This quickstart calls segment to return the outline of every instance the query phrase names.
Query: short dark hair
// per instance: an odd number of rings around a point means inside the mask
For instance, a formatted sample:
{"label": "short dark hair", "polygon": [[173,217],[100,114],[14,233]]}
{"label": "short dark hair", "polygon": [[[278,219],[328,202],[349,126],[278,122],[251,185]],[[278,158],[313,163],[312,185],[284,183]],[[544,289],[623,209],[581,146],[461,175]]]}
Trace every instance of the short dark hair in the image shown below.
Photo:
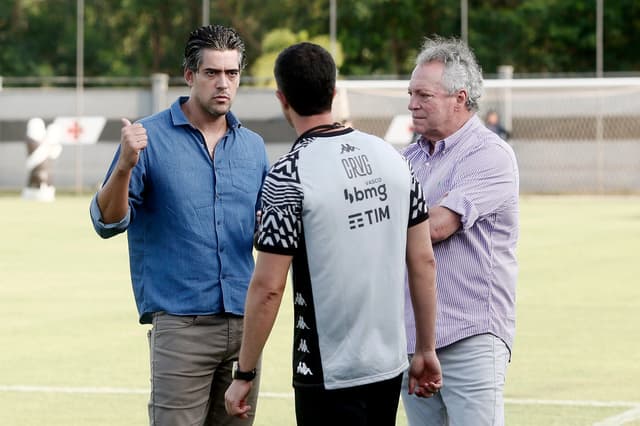
{"label": "short dark hair", "polygon": [[239,70],[244,69],[246,65],[245,50],[245,46],[243,41],[237,32],[232,28],[219,25],[208,25],[197,28],[190,33],[185,48],[184,53],[183,68],[197,72],[202,61],[202,49],[227,50],[237,50],[239,54]]}
{"label": "short dark hair", "polygon": [[282,93],[296,113],[302,116],[309,116],[330,111],[334,95],[336,79],[336,65],[330,53],[319,45],[307,42],[303,42],[291,46],[282,51],[276,59],[274,70],[274,75],[278,88]]}

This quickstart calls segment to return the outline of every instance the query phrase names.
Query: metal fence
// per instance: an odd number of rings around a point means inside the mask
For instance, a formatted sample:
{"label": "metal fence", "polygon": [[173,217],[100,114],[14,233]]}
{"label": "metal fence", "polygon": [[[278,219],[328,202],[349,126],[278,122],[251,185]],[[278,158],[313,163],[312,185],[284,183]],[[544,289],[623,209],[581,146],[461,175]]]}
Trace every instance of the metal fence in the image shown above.
{"label": "metal fence", "polygon": [[[487,79],[479,113],[482,118],[489,109],[498,111],[511,135],[508,141],[514,148],[520,167],[522,193],[640,193],[640,77],[593,79]],[[115,149],[119,137],[120,117],[138,118],[166,106],[178,96],[188,93],[185,87],[168,86],[164,80],[161,91],[152,85],[139,88],[87,88],[83,95],[86,115],[102,115],[108,121],[97,144],[81,146],[65,145],[60,156],[52,166],[55,185],[64,190],[95,188],[102,178]],[[0,90],[0,189],[20,189],[27,180],[24,164],[27,154],[24,134],[28,118],[40,117],[49,122],[59,115],[74,115],[76,101],[74,88],[7,88]],[[390,140],[389,133],[394,119],[408,119],[408,81],[362,81],[340,80],[334,110],[339,118],[350,120],[354,126],[401,145],[409,142],[411,134],[407,124],[405,141]],[[242,87],[233,109],[247,126],[263,134],[272,160],[288,150],[294,134],[283,118],[272,89]]]}
{"label": "metal fence", "polygon": [[[510,134],[508,141],[515,149],[520,168],[522,193],[640,193],[640,78],[593,79],[540,79],[486,80],[479,114],[483,119],[488,110],[497,110]],[[408,81],[381,82],[377,81],[341,82],[342,108],[340,112],[358,127],[381,136],[387,133],[392,117],[408,116]]]}

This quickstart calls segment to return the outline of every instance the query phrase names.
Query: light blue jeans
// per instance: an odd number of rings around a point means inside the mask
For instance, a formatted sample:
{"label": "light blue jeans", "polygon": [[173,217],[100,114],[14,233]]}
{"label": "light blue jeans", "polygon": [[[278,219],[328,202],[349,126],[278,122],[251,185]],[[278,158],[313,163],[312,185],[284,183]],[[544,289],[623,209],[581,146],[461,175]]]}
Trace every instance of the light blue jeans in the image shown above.
{"label": "light blue jeans", "polygon": [[443,374],[443,385],[439,393],[430,398],[421,398],[408,394],[408,375],[406,371],[403,376],[402,400],[410,426],[504,426],[504,404],[503,395],[507,366],[510,356],[508,348],[502,340],[490,334],[482,334],[462,340],[437,351]]}

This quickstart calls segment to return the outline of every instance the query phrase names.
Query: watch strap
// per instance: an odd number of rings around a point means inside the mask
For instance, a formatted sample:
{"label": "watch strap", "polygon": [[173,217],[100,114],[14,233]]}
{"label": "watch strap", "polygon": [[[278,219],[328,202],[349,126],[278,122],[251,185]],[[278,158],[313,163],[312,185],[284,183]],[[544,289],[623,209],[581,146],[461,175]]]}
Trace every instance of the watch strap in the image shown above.
{"label": "watch strap", "polygon": [[232,378],[238,380],[251,381],[255,379],[257,373],[255,368],[249,371],[243,371],[240,369],[238,361],[233,362]]}

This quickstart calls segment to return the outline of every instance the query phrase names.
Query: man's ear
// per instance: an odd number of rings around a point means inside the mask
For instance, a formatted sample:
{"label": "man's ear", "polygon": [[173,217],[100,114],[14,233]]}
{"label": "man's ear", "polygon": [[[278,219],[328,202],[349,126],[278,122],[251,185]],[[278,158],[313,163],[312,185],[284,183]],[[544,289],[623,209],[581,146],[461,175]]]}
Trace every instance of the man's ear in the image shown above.
{"label": "man's ear", "polygon": [[455,95],[455,104],[453,108],[456,112],[462,111],[466,110],[466,103],[468,98],[468,94],[466,90],[464,89],[460,89]]}
{"label": "man's ear", "polygon": [[188,68],[185,67],[183,75],[186,83],[190,88],[193,84],[193,71]]}
{"label": "man's ear", "polygon": [[279,90],[276,90],[276,96],[278,99],[283,109],[288,109],[289,107],[289,105],[287,100],[283,93]]}
{"label": "man's ear", "polygon": [[468,92],[464,89],[460,89],[462,90],[459,90],[456,96],[456,102],[465,106],[468,99]]}

